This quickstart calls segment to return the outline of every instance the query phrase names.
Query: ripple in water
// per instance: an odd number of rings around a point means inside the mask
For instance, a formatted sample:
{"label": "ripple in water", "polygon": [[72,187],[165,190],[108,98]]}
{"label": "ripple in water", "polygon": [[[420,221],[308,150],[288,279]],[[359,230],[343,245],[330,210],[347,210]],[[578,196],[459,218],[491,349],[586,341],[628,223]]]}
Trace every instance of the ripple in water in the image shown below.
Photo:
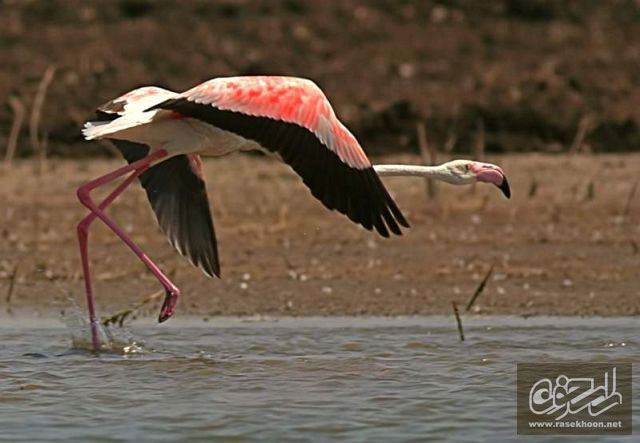
{"label": "ripple in water", "polygon": [[[175,319],[165,324],[138,324],[130,330],[101,329],[107,352],[93,353],[86,320],[82,316],[66,315],[63,325],[25,320],[0,326],[0,441],[36,441],[41,439],[67,441],[188,441],[235,440],[444,441],[513,441],[515,437],[515,376],[517,362],[604,361],[612,360],[639,363],[638,318],[587,319],[559,318],[520,319],[505,317],[465,319],[466,342],[459,342],[453,319],[436,317],[394,319],[358,318],[288,319],[247,323],[236,319],[215,319],[209,322]],[[597,441],[621,441],[619,437],[600,436]],[[555,441],[554,436],[535,436],[537,441]]]}

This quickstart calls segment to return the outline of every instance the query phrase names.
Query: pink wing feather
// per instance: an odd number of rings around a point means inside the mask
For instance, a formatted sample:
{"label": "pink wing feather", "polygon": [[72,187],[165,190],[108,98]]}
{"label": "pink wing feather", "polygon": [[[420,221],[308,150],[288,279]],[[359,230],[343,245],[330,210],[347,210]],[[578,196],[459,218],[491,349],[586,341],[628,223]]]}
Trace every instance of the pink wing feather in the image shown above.
{"label": "pink wing feather", "polygon": [[185,92],[181,96],[197,104],[212,105],[219,109],[240,112],[248,115],[271,118],[299,125],[313,132],[324,145],[336,154],[344,162],[354,168],[361,169],[369,167],[370,162],[356,139],[337,118],[334,111],[321,89],[310,80],[300,78],[269,76],[255,76],[251,77],[240,77],[218,78],[207,81]]}
{"label": "pink wing feather", "polygon": [[276,153],[299,174],[313,195],[330,209],[336,209],[367,229],[375,228],[382,236],[389,237],[389,230],[398,235],[402,234],[399,225],[409,227],[408,223],[377,175],[356,139],[337,118],[325,95],[312,81],[300,78],[259,76],[255,77],[237,77],[213,79],[149,108],[148,111],[161,109],[199,120],[234,135],[256,143],[266,150]]}

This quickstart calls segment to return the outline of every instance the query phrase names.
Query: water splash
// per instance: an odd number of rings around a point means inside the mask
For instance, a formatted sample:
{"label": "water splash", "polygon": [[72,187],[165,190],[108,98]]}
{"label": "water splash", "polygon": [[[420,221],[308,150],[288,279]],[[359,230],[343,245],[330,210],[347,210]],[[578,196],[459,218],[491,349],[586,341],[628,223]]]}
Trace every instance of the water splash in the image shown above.
{"label": "water splash", "polygon": [[[71,349],[75,351],[91,352],[95,352],[93,345],[91,334],[91,327],[84,311],[72,300],[70,309],[61,312],[61,320],[65,325],[71,341]],[[141,343],[137,342],[132,332],[125,328],[110,328],[99,323],[97,326],[100,345],[100,353],[107,353],[121,355],[140,354],[146,352],[146,350]]]}

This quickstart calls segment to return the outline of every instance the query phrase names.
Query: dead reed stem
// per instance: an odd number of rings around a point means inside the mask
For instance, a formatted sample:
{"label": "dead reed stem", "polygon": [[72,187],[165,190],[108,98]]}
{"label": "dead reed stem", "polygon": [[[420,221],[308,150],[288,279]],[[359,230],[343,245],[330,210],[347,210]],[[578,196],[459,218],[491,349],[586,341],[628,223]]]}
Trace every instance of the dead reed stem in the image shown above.
{"label": "dead reed stem", "polygon": [[493,263],[485,276],[476,289],[476,290],[473,295],[470,299],[465,309],[465,312],[468,312],[471,308],[475,302],[476,300],[483,291],[485,287],[487,282],[491,275],[494,267]]}
{"label": "dead reed stem", "polygon": [[53,65],[47,67],[39,84],[34,101],[30,118],[30,140],[33,151],[40,157],[39,172],[41,175],[46,155],[46,144],[43,144],[40,138],[40,122],[47,91],[54,77],[57,68]]}
{"label": "dead reed stem", "polygon": [[452,301],[452,305],[454,313],[455,318],[457,323],[458,332],[459,332],[460,341],[464,341],[465,339],[464,335],[463,328],[457,305],[455,301]]}
{"label": "dead reed stem", "polygon": [[583,149],[584,145],[584,141],[586,137],[592,128],[593,118],[589,113],[581,118],[572,144],[569,152],[573,154],[580,153]]}
{"label": "dead reed stem", "polygon": [[[45,71],[39,84],[31,111],[29,127],[30,127],[30,140],[33,151],[38,155],[38,165],[36,173],[38,184],[37,188],[42,188],[42,176],[44,172],[46,160],[48,140],[46,134],[40,140],[40,126],[42,111],[45,101],[47,91],[54,77],[56,70],[55,65],[49,65]],[[40,231],[41,223],[39,210],[40,206],[40,193],[36,192],[34,199],[34,211],[33,215],[34,235],[34,249],[39,250]]]}
{"label": "dead reed stem", "polygon": [[14,118],[9,135],[5,155],[4,164],[7,168],[11,166],[15,154],[20,131],[24,120],[25,113],[25,109],[24,105],[20,99],[14,96],[8,98],[8,102],[13,112]]}

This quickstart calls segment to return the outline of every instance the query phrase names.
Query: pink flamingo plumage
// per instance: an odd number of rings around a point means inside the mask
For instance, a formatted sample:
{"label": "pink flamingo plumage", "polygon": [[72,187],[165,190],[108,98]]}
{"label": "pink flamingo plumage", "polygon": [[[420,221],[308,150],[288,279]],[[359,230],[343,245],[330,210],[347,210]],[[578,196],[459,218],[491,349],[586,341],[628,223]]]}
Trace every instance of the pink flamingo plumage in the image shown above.
{"label": "pink flamingo plumage", "polygon": [[[104,209],[137,178],[145,190],[160,226],[176,249],[209,276],[221,276],[215,233],[202,172],[201,154],[220,155],[239,150],[261,149],[278,156],[298,173],[313,195],[328,208],[337,210],[368,230],[376,229],[381,236],[401,235],[401,227],[410,226],[380,180],[379,175],[415,175],[431,177],[454,184],[464,184],[482,181],[495,184],[509,197],[509,185],[502,170],[494,165],[466,160],[457,160],[433,167],[406,165],[372,165],[356,139],[338,119],[324,94],[312,81],[294,77],[257,76],[212,79],[182,93],[177,93],[156,87],[144,87],[134,90],[99,107],[96,120],[85,123],[83,134],[87,140],[104,138],[112,140],[129,164],[81,186],[77,193],[80,201],[92,212],[77,225],[93,345],[96,350],[100,347],[88,258],[88,228],[95,218],[99,218],[122,239],[151,271],[165,288],[166,296],[158,318],[161,323],[173,315],[180,291],[139,247],[104,213]],[[91,190],[128,174],[127,178],[98,205],[90,197]]]}

